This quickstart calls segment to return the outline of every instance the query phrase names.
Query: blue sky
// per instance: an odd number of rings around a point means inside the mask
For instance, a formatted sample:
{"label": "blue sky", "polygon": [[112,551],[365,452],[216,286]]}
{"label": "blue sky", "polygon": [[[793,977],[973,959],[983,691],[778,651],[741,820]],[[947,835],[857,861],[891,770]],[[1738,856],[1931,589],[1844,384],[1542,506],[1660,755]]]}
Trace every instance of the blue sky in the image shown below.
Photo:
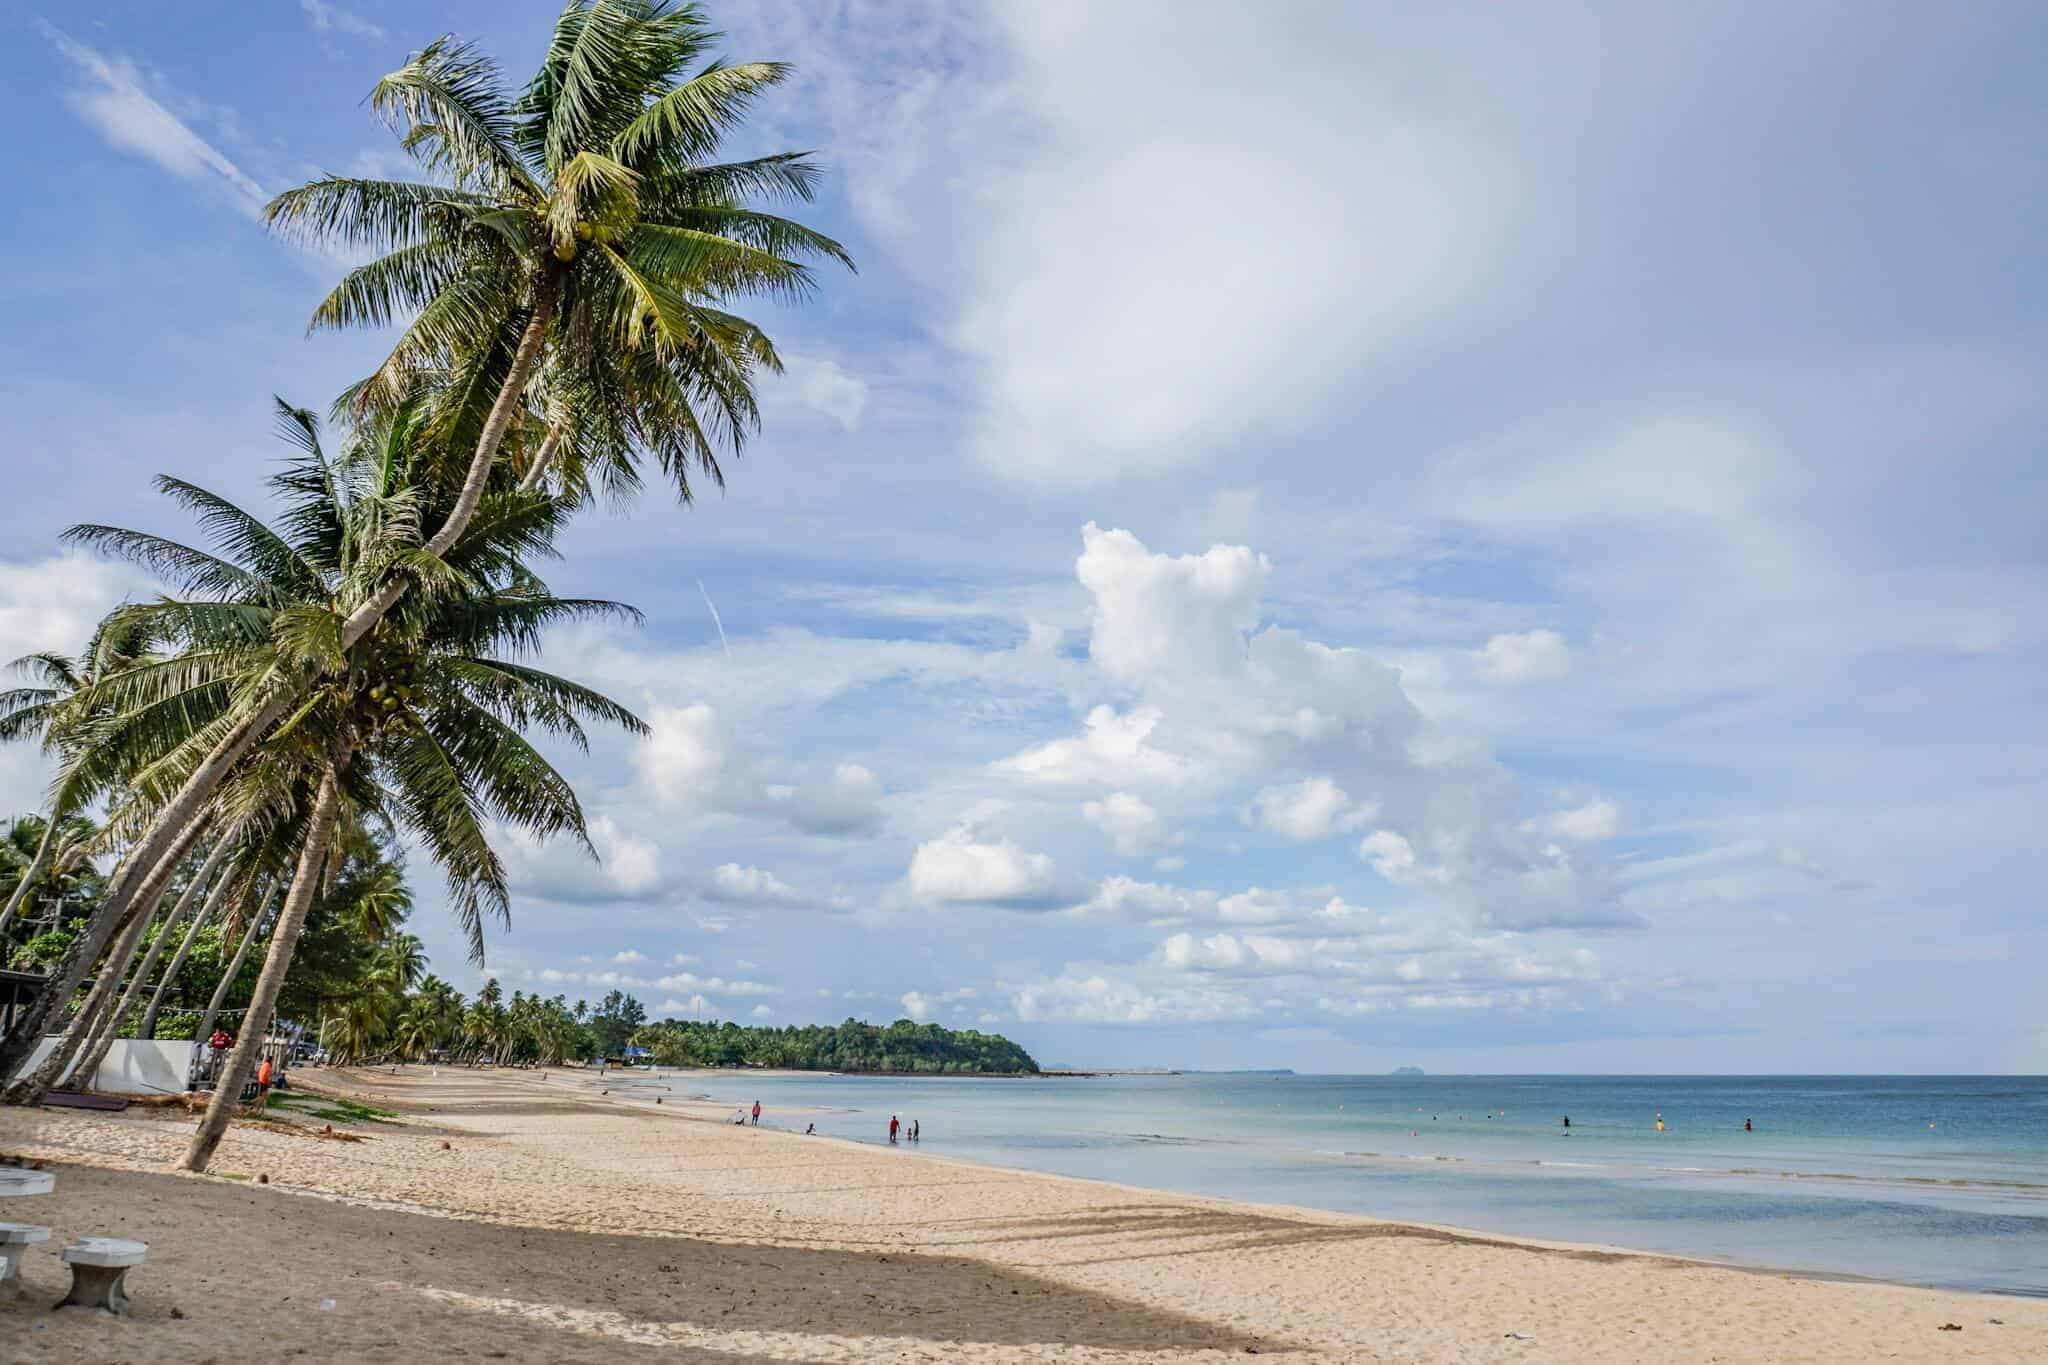
{"label": "blue sky", "polygon": [[[580,523],[552,582],[642,606],[647,627],[554,638],[547,659],[632,703],[656,733],[568,757],[606,861],[507,840],[519,895],[490,965],[509,987],[594,999],[617,982],[660,1011],[782,1022],[911,1016],[1008,1032],[1046,1061],[1381,1070],[2041,1071],[2048,1063],[2044,920],[2044,351],[2042,13],[2023,5],[1292,7],[1259,25],[1239,6],[1107,4],[714,6],[732,56],[799,64],[737,149],[818,148],[833,172],[812,217],[860,260],[801,309],[762,309],[791,362],[727,491],[683,510],[658,497]],[[76,646],[101,610],[148,584],[59,548],[58,530],[83,518],[178,530],[146,485],[162,469],[250,498],[273,463],[269,394],[321,407],[378,354],[378,337],[304,337],[304,319],[341,264],[267,238],[254,216],[265,196],[322,170],[396,174],[403,158],[360,103],[376,77],[443,30],[478,39],[517,77],[538,58],[551,5],[274,2],[9,9],[0,56],[12,211],[0,219],[0,383],[12,474],[0,550],[0,650]],[[475,986],[426,869],[417,926],[445,975]],[[43,773],[24,750],[0,754],[7,809],[33,805]]]}

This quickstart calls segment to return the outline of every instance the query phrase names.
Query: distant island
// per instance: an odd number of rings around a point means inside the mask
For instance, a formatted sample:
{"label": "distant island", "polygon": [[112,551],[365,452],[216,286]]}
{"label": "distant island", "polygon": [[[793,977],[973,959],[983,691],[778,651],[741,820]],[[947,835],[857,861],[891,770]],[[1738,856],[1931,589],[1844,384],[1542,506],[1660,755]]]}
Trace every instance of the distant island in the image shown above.
{"label": "distant island", "polygon": [[850,1018],[836,1026],[749,1027],[734,1023],[669,1019],[641,1027],[630,1034],[630,1045],[645,1051],[650,1061],[662,1066],[752,1067],[868,1074],[946,1075],[1038,1075],[1041,1068],[1023,1048],[1005,1037],[902,1019],[884,1028]]}
{"label": "distant island", "polygon": [[1398,1077],[1420,1077],[1426,1074],[1421,1068],[1412,1065],[1397,1067],[1391,1074]]}

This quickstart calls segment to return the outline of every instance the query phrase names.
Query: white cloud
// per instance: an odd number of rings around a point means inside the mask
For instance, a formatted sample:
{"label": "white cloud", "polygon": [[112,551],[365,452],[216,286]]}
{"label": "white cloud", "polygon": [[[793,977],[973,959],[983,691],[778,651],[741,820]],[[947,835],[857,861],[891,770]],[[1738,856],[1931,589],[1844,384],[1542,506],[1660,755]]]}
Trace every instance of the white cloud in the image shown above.
{"label": "white cloud", "polygon": [[1477,669],[1482,677],[1495,683],[1512,684],[1556,680],[1569,675],[1572,663],[1570,650],[1563,636],[1556,631],[1544,629],[1518,634],[1499,634],[1492,636],[1474,656]]}
{"label": "white cloud", "polygon": [[1053,862],[1048,855],[1028,852],[1009,839],[997,839],[980,832],[975,822],[963,822],[941,836],[920,845],[913,856],[908,875],[910,891],[921,900],[938,903],[983,904],[1025,908],[1049,908],[1059,900]]}
{"label": "white cloud", "polygon": [[1268,560],[1245,547],[1217,545],[1199,555],[1154,555],[1126,529],[1103,530],[1091,522],[1083,528],[1083,552],[1076,564],[1077,577],[1094,599],[1090,655],[1112,681],[1140,684],[1173,669],[1209,676],[1233,671],[1244,654],[1247,633],[1257,625],[1261,592],[1272,568]]}
{"label": "white cloud", "polygon": [[1411,887],[1449,881],[1452,875],[1447,868],[1422,864],[1408,838],[1394,831],[1382,829],[1374,832],[1360,842],[1359,856],[1368,861],[1379,876],[1393,885]]}
{"label": "white cloud", "polygon": [[368,39],[384,39],[387,35],[385,30],[362,16],[325,0],[299,0],[300,7],[316,33],[336,32]]}
{"label": "white cloud", "polygon": [[[1405,68],[1398,43],[1379,50],[1357,43],[1340,9],[1292,11],[1288,24],[1253,28],[1195,21],[1165,3],[993,9],[963,55],[953,43],[918,81],[897,83],[894,107],[861,107],[867,127],[843,130],[870,147],[855,204],[908,268],[938,281],[958,308],[947,335],[972,365],[980,387],[979,455],[1006,478],[1081,484],[1166,470],[1291,429],[1302,413],[1485,281],[1518,205],[1512,164],[1482,138],[1482,121]],[[1258,208],[1257,231],[1213,210],[1215,186]],[[970,48],[993,33],[999,52],[979,63]]]}
{"label": "white cloud", "polygon": [[725,903],[739,905],[791,905],[803,903],[804,898],[798,890],[765,869],[726,862],[715,869],[711,882],[705,893],[709,898]]}
{"label": "white cloud", "polygon": [[785,357],[785,370],[797,398],[804,405],[832,418],[845,431],[852,432],[858,428],[867,403],[869,390],[866,383],[830,359],[792,355]]}
{"label": "white cloud", "polygon": [[35,24],[85,81],[80,87],[67,93],[66,102],[116,149],[146,158],[181,179],[218,185],[243,214],[259,220],[269,195],[234,162],[164,106],[145,87],[143,76],[129,60],[106,57],[39,18]]}
{"label": "white cloud", "polygon": [[1559,812],[1550,817],[1548,825],[1552,833],[1560,837],[1580,841],[1597,841],[1613,838],[1619,830],[1619,809],[1612,801],[1596,799],[1581,807]]}
{"label": "white cloud", "polygon": [[1139,796],[1120,791],[1111,793],[1100,801],[1085,802],[1082,809],[1084,817],[1110,838],[1117,852],[1128,857],[1145,856],[1171,844],[1171,837],[1157,811]]}
{"label": "white cloud", "polygon": [[1024,1022],[1069,1022],[1132,1025],[1211,1022],[1252,1018],[1258,1013],[1257,1005],[1233,990],[1192,982],[1141,983],[1101,970],[1070,967],[1058,977],[1013,988],[1010,1000],[1016,1016]]}
{"label": "white cloud", "polygon": [[656,1018],[703,1018],[716,1016],[719,1012],[713,1003],[701,994],[682,998],[671,997],[649,1012]]}
{"label": "white cloud", "polygon": [[1369,805],[1345,815],[1350,797],[1329,778],[1316,777],[1288,786],[1269,786],[1261,789],[1254,799],[1258,821],[1266,828],[1299,843],[1326,837],[1339,826],[1339,817],[1344,815],[1343,828],[1354,828],[1359,821],[1370,819],[1377,809]]}
{"label": "white cloud", "polygon": [[909,991],[902,995],[899,1002],[905,1017],[917,1022],[928,1022],[932,1016],[931,1002],[923,995],[916,991]]}
{"label": "white cloud", "polygon": [[869,769],[857,763],[843,762],[836,764],[829,780],[798,783],[771,783],[763,786],[764,809],[782,818],[801,832],[822,837],[845,838],[874,833],[883,824],[882,789],[879,779]]}
{"label": "white cloud", "polygon": [[661,802],[678,805],[706,800],[711,794],[725,760],[724,739],[715,710],[708,704],[700,702],[683,707],[656,706],[648,718],[650,733],[639,743],[634,760],[643,784]]}
{"label": "white cloud", "polygon": [[751,1017],[761,1020],[767,1020],[774,1016],[775,1012],[771,1007],[764,1004],[758,1004],[753,1007],[750,1012]]}
{"label": "white cloud", "polygon": [[1087,714],[1083,736],[1052,741],[1021,752],[994,765],[995,770],[1035,782],[1077,785],[1125,782],[1172,782],[1184,778],[1190,770],[1186,761],[1148,745],[1148,739],[1162,716],[1157,709],[1140,708],[1121,715],[1110,705],[1098,705]]}
{"label": "white cloud", "polygon": [[659,851],[655,843],[626,834],[610,815],[602,815],[588,822],[589,837],[599,854],[604,875],[611,885],[627,896],[639,895],[653,889],[660,880]]}
{"label": "white cloud", "polygon": [[1277,937],[1221,933],[1201,938],[1181,932],[1165,940],[1161,946],[1161,957],[1167,966],[1177,969],[1233,970],[1250,965],[1287,970],[1299,969],[1308,963],[1312,948],[1295,941]]}
{"label": "white cloud", "polygon": [[621,965],[632,965],[648,961],[647,957],[636,950],[626,949],[613,955],[612,961]]}
{"label": "white cloud", "polygon": [[717,975],[703,976],[686,971],[664,976],[649,984],[671,991],[708,991],[716,995],[761,996],[782,994],[781,988],[773,984],[743,979],[728,979]]}

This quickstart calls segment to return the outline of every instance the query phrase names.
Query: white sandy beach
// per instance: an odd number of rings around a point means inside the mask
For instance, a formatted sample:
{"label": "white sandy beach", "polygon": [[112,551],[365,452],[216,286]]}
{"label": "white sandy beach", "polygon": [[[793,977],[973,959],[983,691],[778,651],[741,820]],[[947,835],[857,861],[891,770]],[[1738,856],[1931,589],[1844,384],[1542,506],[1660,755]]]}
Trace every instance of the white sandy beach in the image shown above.
{"label": "white sandy beach", "polygon": [[[766,1361],[1214,1361],[1253,1353],[1297,1361],[2048,1360],[2048,1303],[1884,1285],[1797,1278],[1605,1249],[1547,1245],[1003,1170],[906,1151],[727,1125],[722,1106],[616,1104],[542,1073],[405,1070],[404,1074],[311,1072],[300,1079],[402,1112],[402,1123],[360,1125],[361,1143],[245,1125],[232,1131],[209,1178],[171,1173],[192,1123],[174,1114],[0,1110],[0,1152],[53,1165],[58,1193],[0,1213],[54,1226],[57,1239],[30,1259],[23,1298],[0,1306],[0,1361],[105,1362],[436,1359]],[[132,1319],[49,1311],[65,1282],[54,1248],[68,1237],[100,1234],[147,1240],[150,1262],[131,1276]]]}

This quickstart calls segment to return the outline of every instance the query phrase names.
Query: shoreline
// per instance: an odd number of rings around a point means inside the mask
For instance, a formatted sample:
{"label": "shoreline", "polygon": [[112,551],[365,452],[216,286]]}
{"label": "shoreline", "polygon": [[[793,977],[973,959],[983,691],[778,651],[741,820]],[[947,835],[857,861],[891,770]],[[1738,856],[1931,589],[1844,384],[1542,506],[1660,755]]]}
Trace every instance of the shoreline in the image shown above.
{"label": "shoreline", "polygon": [[[1387,1217],[1363,1212],[1211,1194],[1169,1186],[1143,1184],[1008,1165],[975,1157],[926,1151],[917,1147],[824,1133],[804,1134],[777,1124],[752,1131],[814,1143],[837,1144],[859,1151],[898,1152],[896,1159],[935,1163],[1022,1178],[1077,1183],[1131,1196],[1162,1197],[1261,1215],[1344,1220],[1389,1230],[1440,1235],[1465,1242],[1567,1254],[1579,1252],[1667,1261],[1762,1276],[1974,1296],[1997,1301],[2045,1302],[2048,1295],[1927,1283],[1850,1272],[1773,1264],[1592,1241],[1565,1240],[1424,1220]],[[703,1096],[685,1096],[680,1104],[660,1106],[660,1116],[690,1122],[729,1126],[726,1103]],[[777,1114],[807,1115],[826,1111],[819,1108],[778,1103]],[[794,1077],[880,1074],[779,1071],[767,1073]],[[1859,1180],[1864,1177],[1785,1173],[1788,1178]],[[717,1075],[730,1074],[713,1069],[691,1068],[689,1074]],[[1065,1073],[1070,1074],[1168,1074],[1166,1073]],[[631,1102],[600,1097],[610,1104]],[[692,1112],[692,1107],[718,1113]]]}
{"label": "shoreline", "polygon": [[[278,1319],[206,1313],[223,1255],[266,1267],[265,1282],[345,1285],[316,1299],[380,1305],[348,1320],[365,1334],[359,1355],[335,1345],[342,1320],[320,1309],[283,1320],[320,1338],[314,1359],[379,1359],[369,1337],[401,1321],[423,1355],[438,1332],[467,1351],[480,1332],[519,1359],[578,1359],[585,1345],[618,1352],[686,1346],[750,1360],[1216,1360],[1253,1351],[1301,1360],[1641,1359],[1648,1355],[1735,1359],[2007,1359],[2048,1357],[2048,1303],[1312,1209],[1171,1192],[772,1128],[733,1130],[727,1105],[586,1096],[541,1072],[442,1073],[412,1067],[402,1074],[330,1071],[302,1078],[299,1096],[341,1095],[398,1112],[401,1123],[335,1125],[364,1142],[238,1125],[206,1178],[167,1171],[191,1124],[173,1115],[0,1110],[0,1150],[58,1163],[59,1194],[34,1216],[68,1235],[137,1235],[153,1244],[150,1264],[134,1278],[138,1318],[118,1325],[124,1360],[173,1360],[216,1352],[266,1359]],[[30,1309],[0,1305],[0,1348],[42,1320],[35,1359],[102,1360],[109,1342],[35,1307],[60,1274],[53,1256],[32,1259]],[[251,1241],[246,1254],[194,1236],[208,1222]],[[688,1261],[691,1290],[679,1295],[661,1287]],[[335,1251],[310,1259],[303,1244],[339,1235]],[[152,1357],[142,1325],[168,1342]]]}

